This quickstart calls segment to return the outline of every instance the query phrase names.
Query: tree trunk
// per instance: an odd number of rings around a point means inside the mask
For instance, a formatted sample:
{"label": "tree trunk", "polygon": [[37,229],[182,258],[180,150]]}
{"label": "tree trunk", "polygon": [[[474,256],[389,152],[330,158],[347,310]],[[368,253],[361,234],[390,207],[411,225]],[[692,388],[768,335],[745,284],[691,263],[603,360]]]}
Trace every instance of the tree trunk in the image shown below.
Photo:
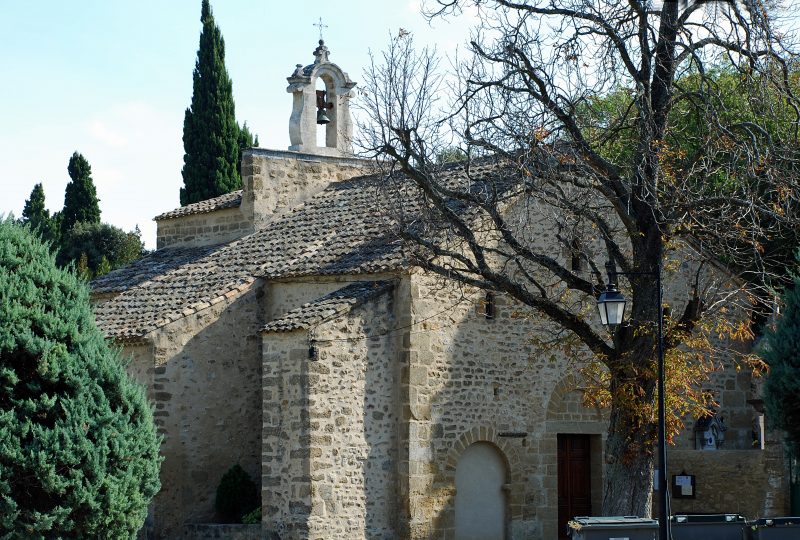
{"label": "tree trunk", "polygon": [[[658,426],[655,413],[657,388],[656,333],[652,320],[647,320],[641,312],[625,326],[618,328],[615,340],[618,350],[628,351],[609,364],[611,374],[610,389],[612,400],[605,454],[605,480],[602,511],[604,516],[617,516],[630,515],[644,517],[651,516],[652,507]],[[650,282],[634,283],[640,292],[638,311],[649,311],[656,314],[657,302],[650,301],[651,292],[656,293],[655,283]]]}
{"label": "tree trunk", "polygon": [[648,428],[636,427],[635,421],[619,408],[613,408],[611,415],[609,431],[605,452],[606,463],[602,510],[602,516],[632,516],[647,517],[651,515],[653,492],[653,468],[655,455],[653,451],[653,442]]}

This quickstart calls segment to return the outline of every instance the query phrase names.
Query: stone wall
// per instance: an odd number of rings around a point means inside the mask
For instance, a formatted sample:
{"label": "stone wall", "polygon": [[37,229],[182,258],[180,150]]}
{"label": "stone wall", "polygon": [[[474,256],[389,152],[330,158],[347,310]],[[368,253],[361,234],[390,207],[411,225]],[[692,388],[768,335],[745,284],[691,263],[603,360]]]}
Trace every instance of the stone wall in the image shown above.
{"label": "stone wall", "polygon": [[311,506],[311,488],[310,484],[308,398],[307,390],[309,345],[305,330],[280,333],[265,333],[263,337],[262,392],[262,523],[266,530],[274,531],[282,538],[294,538],[302,536],[307,530],[307,519]]}
{"label": "stone wall", "polygon": [[225,524],[188,524],[184,527],[183,540],[262,540],[261,525]]}
{"label": "stone wall", "polygon": [[309,520],[309,540],[335,538],[368,538],[377,540],[397,538],[396,528],[397,432],[398,407],[396,355],[390,330],[394,327],[393,306],[386,294],[352,310],[344,316],[321,325],[313,331],[313,343],[317,357],[309,360],[309,416],[311,431],[311,449],[312,511]]}
{"label": "stone wall", "polygon": [[153,399],[154,354],[152,343],[144,342],[126,344],[120,354],[120,358],[125,365],[127,373],[130,375],[145,388],[148,398]]}
{"label": "stone wall", "polygon": [[709,451],[668,449],[668,470],[670,476],[683,473],[695,476],[695,499],[671,498],[672,513],[739,513],[750,519],[789,515],[789,472],[783,454],[783,449],[775,433],[771,433],[765,450],[723,450]]}
{"label": "stone wall", "polygon": [[396,538],[396,455],[397,411],[395,354],[392,345],[392,305],[383,296],[309,331],[264,333],[262,511],[265,529],[285,538]]}
{"label": "stone wall", "polygon": [[[602,457],[607,427],[606,412],[585,406],[576,374],[580,361],[543,346],[540,339],[554,330],[538,319],[527,317],[523,309],[501,296],[497,297],[497,313],[492,320],[483,315],[484,293],[443,288],[438,280],[414,273],[400,289],[407,296],[409,320],[399,322],[400,328],[409,327],[402,339],[403,389],[401,395],[407,401],[408,433],[401,441],[401,488],[402,512],[407,514],[410,538],[447,538],[454,533],[454,473],[460,454],[473,442],[484,441],[496,445],[508,463],[507,505],[508,538],[556,538],[557,514],[557,434],[590,435],[593,514],[601,512],[604,461]],[[703,500],[695,506],[721,511],[737,511],[724,505],[725,500],[752,500],[755,489],[769,500],[758,515],[782,514],[788,488],[781,484],[783,461],[779,445],[773,443],[768,451],[700,452],[685,445],[692,440],[691,425],[678,448],[671,451],[671,473],[685,466],[693,470],[705,466]],[[721,406],[730,419],[732,440],[747,439],[743,432],[754,412],[746,402],[751,381],[749,373],[729,365],[713,375],[704,387],[717,390]],[[735,481],[737,471],[745,471],[745,482]],[[708,489],[720,494],[718,499],[709,498]]]}
{"label": "stone wall", "polygon": [[[720,369],[712,374],[711,378],[703,384],[703,388],[711,392],[717,404],[716,415],[722,419],[726,428],[721,448],[725,450],[751,450],[760,446],[757,434],[757,425],[760,414],[747,400],[758,397],[753,390],[756,382],[749,369],[739,369],[731,359],[720,365]],[[681,450],[698,449],[695,439],[695,430],[698,418],[686,417],[684,421],[686,428],[675,440],[675,448]]]}
{"label": "stone wall", "polygon": [[306,303],[311,302],[345,286],[349,283],[332,277],[328,279],[318,279],[300,280],[288,282],[269,282],[266,286],[265,293],[265,320],[269,322]]}
{"label": "stone wall", "polygon": [[[404,366],[409,418],[408,438],[403,449],[407,458],[408,482],[402,495],[407,502],[411,538],[445,538],[454,533],[454,475],[461,452],[472,443],[482,441],[492,443],[503,454],[508,464],[507,493],[508,538],[553,538],[555,533],[557,511],[556,488],[556,437],[558,433],[590,434],[596,437],[595,447],[600,448],[605,427],[597,411],[578,406],[565,379],[571,379],[572,366],[552,351],[539,350],[530,338],[542,329],[536,321],[518,315],[518,308],[498,296],[495,318],[489,320],[483,315],[484,295],[475,291],[456,291],[440,287],[439,281],[415,273],[410,279],[407,290],[413,322],[404,339],[406,362]],[[596,479],[601,479],[602,470],[598,459]],[[602,483],[598,481],[594,491],[598,492]]]}
{"label": "stone wall", "polygon": [[[153,380],[155,368],[153,344],[145,339],[138,342],[126,343],[120,353],[120,358],[125,365],[126,371],[140,384],[144,387],[148,399],[152,404],[154,397]],[[148,508],[148,514],[144,524],[137,534],[137,540],[150,540],[155,538],[154,523],[154,505],[152,501]]]}
{"label": "stone wall", "polygon": [[333,157],[286,151],[280,151],[255,148],[244,151],[242,167],[243,197],[241,207],[242,214],[255,230],[259,229],[274,216],[283,213],[300,204],[325,188],[331,183],[370,173],[374,165],[369,160]]}
{"label": "stone wall", "polygon": [[231,241],[251,233],[259,229],[272,218],[290,210],[324,189],[331,183],[370,173],[375,166],[368,160],[308,154],[255,148],[244,151],[242,166],[243,192],[241,206],[158,220],[157,249],[168,247],[212,245]]}
{"label": "stone wall", "polygon": [[189,247],[213,245],[234,240],[252,232],[251,224],[238,208],[228,208],[215,211],[159,220],[157,224],[157,249],[168,247],[188,246]]}
{"label": "stone wall", "polygon": [[175,538],[185,522],[211,522],[215,519],[213,507],[216,488],[223,474],[238,462],[257,483],[260,476],[260,427],[261,423],[260,362],[260,341],[258,337],[263,311],[260,282],[256,282],[251,289],[238,298],[219,303],[200,312],[183,318],[151,334],[155,359],[152,392],[155,403],[155,419],[160,433],[164,438],[162,446],[163,463],[161,477],[162,488],[155,498],[155,525],[158,538]]}

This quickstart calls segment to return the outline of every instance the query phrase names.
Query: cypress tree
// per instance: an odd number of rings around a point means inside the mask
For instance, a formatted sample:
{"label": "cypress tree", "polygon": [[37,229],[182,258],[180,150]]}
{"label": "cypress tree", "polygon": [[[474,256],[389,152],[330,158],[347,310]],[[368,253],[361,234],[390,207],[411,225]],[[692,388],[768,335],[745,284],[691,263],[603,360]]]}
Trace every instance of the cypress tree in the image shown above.
{"label": "cypress tree", "polygon": [[143,389],[129,378],[117,354],[109,349],[91,314],[87,287],[72,273],[58,268],[47,248],[28,231],[8,221],[0,222],[0,427],[0,538],[11,540],[55,538],[133,538],[146,517],[148,503],[159,488],[159,441]]}
{"label": "cypress tree", "polygon": [[54,223],[45,205],[45,196],[42,183],[36,183],[29,197],[26,201],[22,214],[22,223],[29,226],[31,230],[37,234],[40,238],[46,242],[54,242],[56,238]]}
{"label": "cypress tree", "polygon": [[250,130],[245,121],[243,125],[239,128],[238,135],[238,145],[240,150],[244,150],[249,148],[258,147],[259,145],[258,138],[258,134],[254,135]]}
{"label": "cypress tree", "polygon": [[246,121],[239,129],[237,123],[238,133],[237,141],[238,151],[237,159],[238,169],[239,173],[241,170],[242,155],[243,151],[249,148],[257,147],[259,146],[258,135],[253,135],[248,126]]}
{"label": "cypress tree", "polygon": [[50,219],[49,211],[45,208],[45,196],[42,184],[36,183],[29,197],[26,201],[22,213],[23,223],[30,225],[32,228],[46,220]]}
{"label": "cypress tree", "polygon": [[61,215],[61,231],[64,236],[77,222],[88,223],[100,223],[100,209],[95,186],[91,177],[91,168],[87,160],[79,152],[74,152],[69,161],[68,170],[71,181],[66,185],[64,205]]}
{"label": "cypress tree", "polygon": [[764,383],[764,402],[766,415],[774,427],[785,431],[787,442],[793,456],[800,459],[800,278],[795,277],[793,288],[787,289],[783,296],[783,310],[775,326],[766,335],[766,345],[761,348],[760,354],[770,368]]}
{"label": "cypress tree", "polygon": [[233,191],[241,187],[241,180],[238,168],[239,152],[238,140],[240,131],[235,119],[235,107],[232,92],[232,84],[224,64],[225,51],[224,42],[220,29],[216,26],[208,0],[203,0],[201,12],[202,29],[196,63],[193,75],[193,93],[191,105],[185,112],[183,139],[185,152],[182,173],[184,185],[180,192],[180,201],[183,206]]}

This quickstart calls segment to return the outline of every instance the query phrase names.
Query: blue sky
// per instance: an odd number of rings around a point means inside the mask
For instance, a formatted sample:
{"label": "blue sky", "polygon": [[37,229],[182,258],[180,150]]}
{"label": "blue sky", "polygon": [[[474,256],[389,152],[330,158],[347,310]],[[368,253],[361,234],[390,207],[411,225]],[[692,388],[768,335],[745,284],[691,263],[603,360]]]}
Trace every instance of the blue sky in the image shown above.
{"label": "blue sky", "polygon": [[[69,158],[76,149],[89,160],[99,195],[103,220],[129,230],[138,224],[149,248],[155,245],[155,226],[151,217],[178,206],[183,152],[181,136],[184,112],[192,96],[192,75],[200,34],[200,0],[140,0],[136,2],[97,0],[15,2],[1,1],[0,36],[0,212],[19,214],[35,183],[43,182],[48,207],[52,212],[62,207]],[[450,50],[467,36],[467,24],[439,24],[432,29],[419,14],[419,0],[340,0],[332,3],[315,0],[212,0],[212,9],[226,41],[226,64],[233,83],[237,117],[259,135],[261,147],[287,149],[291,100],[286,81],[297,63],[311,63],[319,35],[314,23],[321,17],[326,25],[324,36],[333,60],[359,82],[370,51],[380,52],[400,27],[413,31],[419,43],[439,43],[441,49]]]}
{"label": "blue sky", "polygon": [[[181,136],[184,111],[191,101],[193,71],[200,32],[200,0],[74,0],[0,1],[0,203],[0,214],[11,212],[18,216],[35,182],[43,182],[49,210],[60,210],[68,178],[66,167],[73,150],[81,152],[91,164],[104,220],[128,230],[139,224],[148,247],[153,248],[156,240],[153,216],[178,206],[183,152]],[[288,146],[288,120],[291,108],[286,79],[297,63],[310,64],[319,32],[313,24],[322,16],[331,57],[355,81],[362,81],[370,50],[379,53],[400,27],[413,32],[417,44],[435,44],[441,52],[450,53],[467,38],[471,18],[435,22],[432,28],[419,13],[420,0],[293,0],[212,0],[213,13],[226,41],[226,64],[233,83],[237,117],[259,135],[261,147],[284,149]]]}

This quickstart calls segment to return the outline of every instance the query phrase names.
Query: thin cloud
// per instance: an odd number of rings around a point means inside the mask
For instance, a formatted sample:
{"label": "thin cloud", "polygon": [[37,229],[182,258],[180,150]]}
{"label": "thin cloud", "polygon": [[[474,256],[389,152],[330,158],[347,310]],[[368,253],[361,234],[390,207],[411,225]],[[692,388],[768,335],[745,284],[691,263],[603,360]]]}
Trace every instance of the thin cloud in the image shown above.
{"label": "thin cloud", "polygon": [[114,148],[121,148],[127,146],[128,142],[127,138],[118,132],[109,127],[104,121],[98,120],[92,120],[89,124],[88,128],[89,132],[94,139],[104,145]]}

